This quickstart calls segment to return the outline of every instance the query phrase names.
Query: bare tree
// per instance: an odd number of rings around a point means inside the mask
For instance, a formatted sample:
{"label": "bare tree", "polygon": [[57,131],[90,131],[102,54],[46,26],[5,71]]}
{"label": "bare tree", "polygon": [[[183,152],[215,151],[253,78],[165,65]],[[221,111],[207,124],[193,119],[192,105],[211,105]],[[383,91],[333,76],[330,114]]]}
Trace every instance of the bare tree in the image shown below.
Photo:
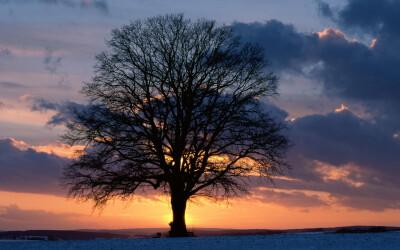
{"label": "bare tree", "polygon": [[284,163],[283,158],[288,142],[281,133],[282,125],[272,120],[261,106],[260,98],[276,94],[276,79],[274,75],[265,73],[262,50],[249,44],[242,44],[228,27],[219,27],[212,21],[201,20],[192,22],[181,15],[166,15],[135,22],[112,31],[112,36],[108,43],[109,50],[97,56],[95,75],[90,83],[86,83],[83,91],[90,100],[90,108],[78,111],[68,125],[69,130],[65,137],[70,143],[86,144],[86,148],[75,162],[64,170],[72,197],[94,200],[98,206],[115,197],[129,197],[136,192],[147,188],[160,189],[170,195],[173,217],[170,236],[186,236],[185,212],[187,201],[196,196],[205,196],[217,198],[226,197],[246,191],[247,177],[257,173],[264,177],[268,177],[280,170]]}

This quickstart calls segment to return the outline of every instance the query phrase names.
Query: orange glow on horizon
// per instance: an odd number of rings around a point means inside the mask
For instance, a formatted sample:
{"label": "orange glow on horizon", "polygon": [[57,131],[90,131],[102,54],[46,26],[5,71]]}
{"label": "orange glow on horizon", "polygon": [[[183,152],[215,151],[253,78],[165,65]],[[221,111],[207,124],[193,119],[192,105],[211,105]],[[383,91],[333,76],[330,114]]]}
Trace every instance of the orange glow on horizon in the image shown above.
{"label": "orange glow on horizon", "polygon": [[[228,203],[224,202],[216,203],[206,199],[199,199],[188,204],[186,219],[188,228],[235,228],[239,229],[258,228],[283,229],[296,228],[329,227],[353,225],[400,225],[400,210],[371,211],[345,208],[335,205],[321,207],[305,208],[287,207],[262,201],[249,197],[233,199]],[[93,211],[90,201],[83,203],[57,196],[20,193],[0,192],[0,220],[7,207],[13,206],[28,214],[20,228],[0,228],[0,230],[14,229],[72,229],[89,228],[100,229],[145,228],[167,228],[171,218],[170,206],[167,197],[160,197],[156,199],[142,198],[136,198],[130,201],[112,201],[103,210]],[[44,220],[39,221],[29,218],[29,214],[36,214],[32,211],[43,211],[52,215],[60,220],[58,228],[54,228],[48,221]]]}

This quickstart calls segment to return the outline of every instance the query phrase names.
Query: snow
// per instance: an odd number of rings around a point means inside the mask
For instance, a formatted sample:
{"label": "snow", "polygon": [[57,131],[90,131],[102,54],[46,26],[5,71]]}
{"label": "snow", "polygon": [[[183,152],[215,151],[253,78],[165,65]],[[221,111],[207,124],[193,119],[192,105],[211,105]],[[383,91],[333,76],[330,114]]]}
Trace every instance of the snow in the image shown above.
{"label": "snow", "polygon": [[400,232],[389,232],[391,233],[369,234],[291,234],[278,235],[256,236],[236,236],[214,237],[172,238],[146,239],[121,239],[103,240],[81,241],[18,241],[14,242],[6,241],[0,241],[0,250],[76,250],[110,250],[141,249],[153,249],[174,250],[172,249],[187,250],[191,249],[206,250],[217,249],[222,250],[245,249],[254,250],[259,249],[276,250],[280,249],[289,250],[293,249],[300,250],[362,250],[366,249],[381,250],[400,250]]}

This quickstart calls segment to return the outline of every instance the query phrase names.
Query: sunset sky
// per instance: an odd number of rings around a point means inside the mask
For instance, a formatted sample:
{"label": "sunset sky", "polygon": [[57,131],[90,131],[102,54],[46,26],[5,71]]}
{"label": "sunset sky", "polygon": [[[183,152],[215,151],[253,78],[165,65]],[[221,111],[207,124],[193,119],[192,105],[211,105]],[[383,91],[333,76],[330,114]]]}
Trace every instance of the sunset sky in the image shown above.
{"label": "sunset sky", "polygon": [[101,210],[93,210],[92,203],[66,199],[66,189],[59,184],[62,169],[74,156],[74,150],[61,141],[69,106],[85,103],[85,97],[79,92],[84,82],[92,78],[95,55],[106,49],[105,40],[110,37],[111,30],[131,21],[162,14],[181,13],[192,19],[203,18],[216,20],[219,25],[230,25],[244,41],[256,43],[264,48],[269,67],[279,78],[279,96],[265,100],[265,106],[275,118],[288,123],[287,133],[293,145],[286,156],[292,168],[283,175],[275,178],[274,183],[257,181],[251,184],[249,195],[221,202],[199,198],[190,203],[187,213],[187,227],[250,228],[296,228],[356,225],[400,225],[400,14],[400,1],[384,0],[202,0],[0,0],[0,230],[33,229],[124,228],[166,227],[171,218],[168,198],[152,193],[141,193],[130,200],[114,200]]}

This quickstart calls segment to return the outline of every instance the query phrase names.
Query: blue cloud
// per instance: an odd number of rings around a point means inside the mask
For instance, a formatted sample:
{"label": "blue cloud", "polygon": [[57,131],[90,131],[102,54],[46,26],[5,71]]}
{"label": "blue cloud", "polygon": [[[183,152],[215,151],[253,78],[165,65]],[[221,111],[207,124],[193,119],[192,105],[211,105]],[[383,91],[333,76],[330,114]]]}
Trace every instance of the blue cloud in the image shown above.
{"label": "blue cloud", "polygon": [[23,149],[17,147],[12,139],[0,139],[0,190],[15,192],[38,193],[47,193],[62,195],[67,194],[60,184],[62,169],[69,161],[66,159],[50,154],[37,152],[31,148]]}

